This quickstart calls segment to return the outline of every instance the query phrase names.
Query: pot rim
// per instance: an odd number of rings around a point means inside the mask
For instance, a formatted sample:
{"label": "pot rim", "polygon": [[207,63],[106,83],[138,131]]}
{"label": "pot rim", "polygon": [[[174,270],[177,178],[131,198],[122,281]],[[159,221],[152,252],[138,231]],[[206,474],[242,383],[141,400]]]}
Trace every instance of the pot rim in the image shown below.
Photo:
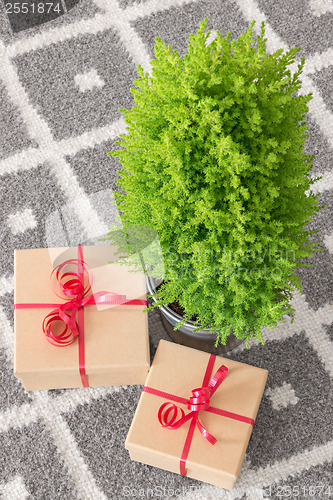
{"label": "pot rim", "polygon": [[[158,307],[165,316],[175,320],[178,322],[183,321],[184,318],[169,307],[164,305]],[[216,333],[211,331],[210,329],[202,329],[196,331],[195,334],[198,337],[208,338],[206,337],[211,335],[212,339],[216,337]],[[146,280],[148,291],[151,295],[152,294],[156,293],[156,290],[153,277],[146,275]],[[195,324],[193,321],[189,320],[182,325],[183,326],[193,331],[198,328],[200,328],[200,324]],[[154,302],[158,302],[153,296],[152,299]]]}

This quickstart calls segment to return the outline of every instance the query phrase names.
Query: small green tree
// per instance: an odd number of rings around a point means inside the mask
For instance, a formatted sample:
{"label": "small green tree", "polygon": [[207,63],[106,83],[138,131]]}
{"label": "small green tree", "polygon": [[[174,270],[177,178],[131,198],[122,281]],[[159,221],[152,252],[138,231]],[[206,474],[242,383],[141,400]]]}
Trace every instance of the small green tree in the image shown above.
{"label": "small green tree", "polygon": [[123,191],[116,196],[124,226],[148,226],[157,231],[163,253],[165,269],[165,281],[158,292],[159,304],[177,301],[183,307],[185,320],[195,316],[202,326],[215,328],[218,342],[224,343],[231,332],[239,338],[252,336],[262,342],[261,327],[276,325],[286,313],[294,314],[289,302],[295,287],[301,290],[300,280],[294,271],[317,248],[307,239],[310,234],[305,227],[319,208],[317,198],[309,188],[314,181],[308,178],[314,156],[303,154],[303,147],[307,129],[305,117],[311,95],[296,95],[301,86],[300,77],[304,63],[304,58],[293,75],[287,66],[293,63],[300,48],[294,48],[284,54],[282,49],[267,55],[264,22],[256,39],[252,35],[253,24],[235,41],[230,41],[230,32],[224,40],[220,32],[208,46],[204,19],[196,35],[191,35],[187,54],[182,58],[157,37],[151,77],[138,67],[139,76],[132,89],[135,103],[131,110],[123,110],[128,132],[119,143],[123,148],[109,153],[120,158],[123,167],[118,183]]}

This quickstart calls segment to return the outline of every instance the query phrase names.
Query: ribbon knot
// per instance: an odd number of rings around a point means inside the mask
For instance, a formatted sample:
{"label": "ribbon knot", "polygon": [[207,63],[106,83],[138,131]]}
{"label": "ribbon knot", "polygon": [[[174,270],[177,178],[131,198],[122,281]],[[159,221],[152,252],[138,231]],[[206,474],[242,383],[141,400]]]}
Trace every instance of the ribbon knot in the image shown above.
{"label": "ribbon knot", "polygon": [[[57,266],[51,273],[51,279],[55,278],[57,288],[61,290],[62,295],[58,293],[53,286],[54,293],[60,298],[64,300],[68,299],[65,303],[57,305],[56,309],[52,310],[44,319],[42,327],[44,333],[47,339],[51,344],[59,346],[67,346],[73,343],[79,335],[79,325],[76,317],[80,308],[88,304],[94,298],[93,294],[88,297],[86,296],[91,289],[91,282],[87,266],[82,257],[82,253],[79,247],[79,258],[67,260]],[[62,330],[56,333],[51,329],[55,327],[54,322],[62,323]],[[71,265],[76,267],[77,271],[63,271]]]}
{"label": "ribbon knot", "polygon": [[[186,415],[183,409],[170,402],[166,402],[161,405],[158,412],[158,420],[162,426],[171,429],[176,429],[183,425],[187,421],[191,420],[187,441],[184,448],[182,457],[180,462],[181,474],[186,476],[185,464],[188,451],[194,430],[195,426],[197,426],[201,434],[213,446],[216,442],[216,438],[208,432],[199,420],[199,412],[210,410],[210,398],[222,382],[228,372],[228,368],[223,365],[219,368],[213,378],[208,382],[215,358],[211,357],[208,364],[202,387],[193,389],[191,398],[186,401],[187,409],[192,410]],[[180,417],[177,418],[180,413]]]}
{"label": "ribbon knot", "polygon": [[189,400],[187,407],[189,410],[196,411],[200,411],[207,410],[210,406],[210,401],[211,391],[209,387],[200,387],[202,388],[197,388],[192,390],[192,396]]}

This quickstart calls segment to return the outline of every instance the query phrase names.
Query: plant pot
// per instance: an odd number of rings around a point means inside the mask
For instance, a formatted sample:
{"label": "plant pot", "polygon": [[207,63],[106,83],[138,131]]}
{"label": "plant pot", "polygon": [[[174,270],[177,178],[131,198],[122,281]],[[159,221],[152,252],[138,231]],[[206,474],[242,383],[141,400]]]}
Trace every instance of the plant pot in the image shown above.
{"label": "plant pot", "polygon": [[[239,339],[232,334],[227,337],[226,345],[219,344],[216,348],[215,346],[216,338],[216,333],[208,329],[204,329],[193,332],[199,326],[190,321],[187,322],[176,330],[173,328],[184,318],[167,306],[160,306],[160,311],[163,324],[166,331],[173,341],[180,344],[214,354],[221,354],[226,353],[241,344],[246,339]],[[155,294],[158,284],[150,277],[146,276],[146,281],[148,293]],[[151,299],[156,303],[156,299]]]}

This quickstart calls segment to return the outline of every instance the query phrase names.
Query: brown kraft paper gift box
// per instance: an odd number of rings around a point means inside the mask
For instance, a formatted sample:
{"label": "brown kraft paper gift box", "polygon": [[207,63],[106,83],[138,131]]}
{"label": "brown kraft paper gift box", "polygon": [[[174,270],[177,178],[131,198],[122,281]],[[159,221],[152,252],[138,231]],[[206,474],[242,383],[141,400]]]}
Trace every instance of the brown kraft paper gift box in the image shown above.
{"label": "brown kraft paper gift box", "polygon": [[[147,312],[143,312],[145,305],[93,305],[84,306],[84,345],[85,367],[89,386],[99,386],[143,384],[149,369],[149,348]],[[42,324],[45,317],[52,309],[38,307],[14,309],[15,346],[14,353],[14,375],[21,379],[26,389],[30,390],[83,387],[79,370],[78,339],[71,345],[64,347],[54,346],[47,339],[42,330]],[[62,303],[69,299],[62,300],[53,291],[50,276],[54,267],[69,259],[78,259],[78,248],[66,248],[17,250],[14,255],[15,267],[15,304]],[[146,290],[144,274],[132,272],[126,266],[111,262],[116,261],[115,248],[108,245],[82,247],[84,261],[88,266],[92,289],[87,294],[105,291],[126,295],[126,300],[139,299],[146,300]]]}
{"label": "brown kraft paper gift box", "polygon": [[[161,340],[139,401],[124,447],[129,450],[131,459],[180,474],[180,461],[190,424],[189,420],[176,429],[163,428],[158,419],[159,408],[166,402],[172,403],[183,409],[186,415],[190,410],[183,404],[145,391],[146,387],[171,394],[188,400],[192,395],[191,391],[196,388],[201,388],[208,363],[210,359],[210,354],[180,345]],[[216,438],[216,442],[213,446],[195,427],[186,462],[186,476],[228,489],[232,489],[237,479],[253,428],[249,423],[205,411],[199,411],[199,420],[206,430]],[[213,377],[219,368],[224,364],[229,370],[222,382],[210,398],[210,406],[255,420],[266,383],[268,372],[263,369],[216,356],[209,380]],[[177,419],[181,416],[179,411]]]}

